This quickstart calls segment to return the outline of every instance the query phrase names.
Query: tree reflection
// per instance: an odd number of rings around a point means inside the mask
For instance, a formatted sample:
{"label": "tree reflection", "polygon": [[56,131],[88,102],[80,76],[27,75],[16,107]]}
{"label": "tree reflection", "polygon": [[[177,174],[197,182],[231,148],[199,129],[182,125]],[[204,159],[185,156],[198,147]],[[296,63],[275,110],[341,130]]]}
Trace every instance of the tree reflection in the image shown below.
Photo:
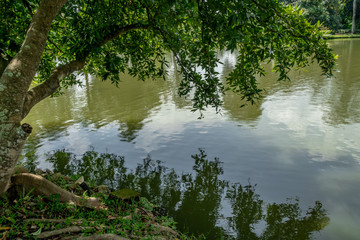
{"label": "tree reflection", "polygon": [[258,223],[263,217],[262,210],[263,202],[258,194],[255,194],[254,186],[248,185],[243,187],[242,185],[238,184],[233,184],[228,190],[226,196],[230,201],[232,209],[233,216],[228,218],[230,228],[237,233],[237,239],[259,239],[254,232],[254,225]]}
{"label": "tree reflection", "polygon": [[29,171],[34,172],[36,168],[39,164],[37,152],[36,151],[40,142],[38,139],[37,140],[31,141],[30,141],[24,146],[23,153],[26,153],[23,155],[21,155],[19,164],[24,165]]}
{"label": "tree reflection", "polygon": [[267,227],[259,239],[279,239],[277,240],[285,239],[289,239],[300,240],[311,239],[313,232],[322,230],[328,223],[329,219],[326,214],[320,202],[316,202],[314,207],[309,208],[304,216],[303,216],[297,199],[296,203],[290,202],[278,204],[274,203],[267,206],[267,212],[265,218],[267,223]]}
{"label": "tree reflection", "polygon": [[[124,158],[114,154],[98,153],[92,150],[87,152],[80,158],[63,150],[55,152],[49,156],[48,161],[53,163],[54,172],[83,175],[87,181],[91,180],[98,184],[106,184],[112,188],[131,188],[138,191],[153,202],[165,208],[168,214],[179,223],[178,228],[196,236],[203,235],[208,239],[239,239],[243,240],[284,239],[311,239],[313,233],[322,230],[328,223],[329,219],[321,203],[317,202],[303,214],[298,199],[288,201],[284,203],[278,203],[266,204],[255,191],[255,185],[248,184],[244,186],[238,183],[234,184],[220,178],[223,173],[222,163],[218,159],[208,160],[205,150],[201,150],[195,155],[191,156],[194,161],[193,172],[178,174],[172,169],[165,168],[161,161],[154,161],[148,156],[136,169],[131,171],[124,167]],[[226,218],[221,215],[222,204],[227,204],[232,210],[231,216]]]}
{"label": "tree reflection", "polygon": [[192,156],[195,161],[195,164],[193,168],[195,174],[182,174],[182,182],[185,187],[179,206],[175,211],[174,217],[176,221],[179,221],[179,227],[197,235],[202,233],[214,239],[220,239],[225,235],[224,230],[216,224],[219,218],[219,213],[222,196],[227,185],[227,182],[218,178],[223,172],[220,161],[216,158],[212,161],[207,160],[205,152],[200,149],[200,153]]}
{"label": "tree reflection", "polygon": [[93,150],[84,153],[81,158],[77,158],[75,154],[68,152],[63,149],[54,152],[48,155],[47,161],[53,164],[53,169],[54,173],[59,172],[66,175],[82,175],[86,180],[90,180],[94,182],[98,185],[106,184],[111,188],[116,188],[117,186],[116,182],[121,181],[128,182],[127,177],[129,176],[126,174],[127,170],[124,166],[124,157],[113,154],[105,153],[99,153]]}

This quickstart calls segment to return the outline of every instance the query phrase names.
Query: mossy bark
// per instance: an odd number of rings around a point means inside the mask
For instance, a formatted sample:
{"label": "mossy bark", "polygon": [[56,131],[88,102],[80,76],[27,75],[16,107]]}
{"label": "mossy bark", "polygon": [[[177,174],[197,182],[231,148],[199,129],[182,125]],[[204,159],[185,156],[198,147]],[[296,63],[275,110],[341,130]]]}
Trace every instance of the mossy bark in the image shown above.
{"label": "mossy bark", "polygon": [[[43,53],[52,21],[58,13],[67,0],[43,0],[33,17],[28,30],[24,41],[18,53],[11,59],[4,59],[0,56],[0,144],[0,194],[4,192],[8,187],[11,175],[27,138],[31,131],[31,126],[27,124],[21,125],[21,122],[30,110],[28,105],[33,106],[35,101],[29,102],[24,101],[28,98],[30,86],[40,64]],[[34,100],[42,96],[33,96]]]}

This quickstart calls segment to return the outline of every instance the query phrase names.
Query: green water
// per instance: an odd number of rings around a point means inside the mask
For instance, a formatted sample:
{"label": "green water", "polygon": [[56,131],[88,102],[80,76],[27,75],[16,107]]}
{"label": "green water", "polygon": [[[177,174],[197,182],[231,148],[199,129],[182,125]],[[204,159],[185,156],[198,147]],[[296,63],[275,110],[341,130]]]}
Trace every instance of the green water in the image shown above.
{"label": "green water", "polygon": [[[34,130],[24,150],[33,154],[28,154],[27,162],[35,164],[42,168],[54,168],[58,163],[46,161],[45,153],[62,148],[79,155],[94,147],[96,151],[114,153],[125,157],[126,168],[133,169],[149,154],[153,160],[162,160],[164,166],[175,169],[178,174],[192,171],[194,160],[190,156],[198,153],[198,148],[204,149],[211,160],[216,156],[223,162],[221,178],[234,183],[238,182],[245,186],[250,181],[252,185],[257,184],[255,191],[265,203],[285,203],[287,198],[299,198],[300,207],[305,211],[317,201],[321,202],[327,211],[330,222],[325,229],[316,234],[316,239],[358,239],[360,219],[359,187],[360,183],[360,40],[332,40],[329,43],[339,55],[338,70],[331,79],[320,75],[320,69],[314,65],[303,71],[294,71],[291,75],[292,82],[276,82],[276,76],[269,74],[265,79],[259,79],[260,85],[267,90],[265,98],[256,105],[238,108],[242,104],[239,97],[230,93],[224,96],[224,105],[221,116],[210,109],[205,114],[205,119],[199,120],[199,113],[191,113],[191,101],[178,97],[176,88],[179,81],[175,65],[170,63],[168,80],[140,82],[123,75],[123,82],[116,88],[107,82],[101,82],[89,76],[81,78],[84,87],[72,87],[66,90],[66,94],[57,98],[47,99],[36,106],[25,120],[33,126]],[[224,199],[219,203],[218,217],[214,226],[224,226],[223,219],[234,217],[232,213],[231,201]],[[236,54],[222,52],[218,54],[224,65],[217,70],[224,77],[235,64]],[[203,230],[202,222],[193,217],[197,224],[186,222],[190,219],[182,215],[183,222],[189,225],[196,225]],[[256,224],[257,234],[267,227],[264,221]]]}

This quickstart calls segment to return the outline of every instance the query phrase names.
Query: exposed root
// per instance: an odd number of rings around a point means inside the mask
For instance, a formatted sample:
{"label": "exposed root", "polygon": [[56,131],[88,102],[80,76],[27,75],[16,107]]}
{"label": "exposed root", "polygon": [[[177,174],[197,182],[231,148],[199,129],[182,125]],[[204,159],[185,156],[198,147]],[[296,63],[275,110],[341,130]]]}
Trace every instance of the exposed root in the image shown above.
{"label": "exposed root", "polygon": [[48,223],[46,222],[53,223],[63,223],[67,220],[65,219],[38,219],[33,218],[29,219],[26,219],[23,221],[28,222],[37,222]]}
{"label": "exposed root", "polygon": [[129,240],[129,238],[125,238],[114,234],[97,234],[89,236],[85,237],[81,237],[77,239],[79,240]]}
{"label": "exposed root", "polygon": [[29,173],[23,173],[17,174],[12,176],[11,181],[16,187],[25,188],[26,192],[32,191],[33,194],[40,195],[50,196],[51,195],[59,195],[59,200],[62,202],[71,203],[80,206],[91,208],[95,208],[104,207],[98,198],[91,197],[87,198],[78,196],[61,188],[48,180],[38,175],[33,174]]}
{"label": "exposed root", "polygon": [[29,219],[25,219],[24,222],[29,222],[33,223],[37,222],[46,223],[50,223],[61,224],[67,221],[69,222],[70,221],[72,225],[77,225],[81,226],[83,223],[84,222],[83,219],[70,219],[72,220],[66,219],[44,219],[33,218]]}
{"label": "exposed root", "polygon": [[39,239],[44,239],[48,238],[65,234],[74,233],[82,232],[83,230],[88,229],[92,229],[89,227],[71,226],[72,227],[62,228],[64,229],[59,229],[52,231],[48,231],[40,233],[37,237]]}

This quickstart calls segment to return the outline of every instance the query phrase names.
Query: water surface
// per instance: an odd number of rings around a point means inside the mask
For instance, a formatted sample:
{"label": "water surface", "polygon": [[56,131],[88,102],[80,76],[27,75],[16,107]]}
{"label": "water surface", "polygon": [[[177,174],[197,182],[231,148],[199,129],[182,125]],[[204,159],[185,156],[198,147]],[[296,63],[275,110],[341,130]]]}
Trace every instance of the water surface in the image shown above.
{"label": "water surface", "polygon": [[[34,130],[25,148],[25,152],[32,152],[38,156],[39,168],[53,168],[53,163],[46,161],[45,153],[62,148],[79,155],[94,147],[96,151],[113,153],[124,156],[127,168],[135,168],[149,153],[152,159],[163,161],[166,167],[175,169],[178,173],[191,171],[195,161],[189,156],[198,153],[198,148],[204,149],[210,158],[218,157],[223,163],[222,167],[224,172],[220,178],[246,185],[249,180],[253,184],[257,184],[256,191],[266,203],[283,202],[288,198],[299,197],[301,206],[305,209],[314,205],[315,201],[320,201],[327,210],[330,222],[326,228],[316,235],[317,239],[358,239],[360,235],[360,193],[359,189],[360,181],[360,40],[338,40],[328,42],[339,56],[337,71],[332,79],[322,76],[319,67],[315,66],[308,67],[306,71],[295,71],[291,73],[291,82],[277,82],[275,74],[270,74],[265,78],[259,80],[261,86],[267,90],[265,98],[253,106],[239,107],[242,103],[239,96],[230,93],[224,96],[224,104],[222,114],[217,114],[211,109],[205,112],[205,119],[198,120],[199,114],[191,112],[191,102],[187,99],[177,97],[177,88],[179,80],[175,64],[170,64],[168,80],[140,82],[124,75],[118,89],[107,82],[102,82],[90,76],[82,78],[84,87],[72,87],[66,90],[66,94],[60,97],[47,99],[38,104],[24,121],[31,124]],[[236,55],[220,51],[219,56],[224,64],[218,70],[223,78],[232,69],[235,63]],[[225,217],[231,217],[230,205],[224,202],[222,212]]]}

